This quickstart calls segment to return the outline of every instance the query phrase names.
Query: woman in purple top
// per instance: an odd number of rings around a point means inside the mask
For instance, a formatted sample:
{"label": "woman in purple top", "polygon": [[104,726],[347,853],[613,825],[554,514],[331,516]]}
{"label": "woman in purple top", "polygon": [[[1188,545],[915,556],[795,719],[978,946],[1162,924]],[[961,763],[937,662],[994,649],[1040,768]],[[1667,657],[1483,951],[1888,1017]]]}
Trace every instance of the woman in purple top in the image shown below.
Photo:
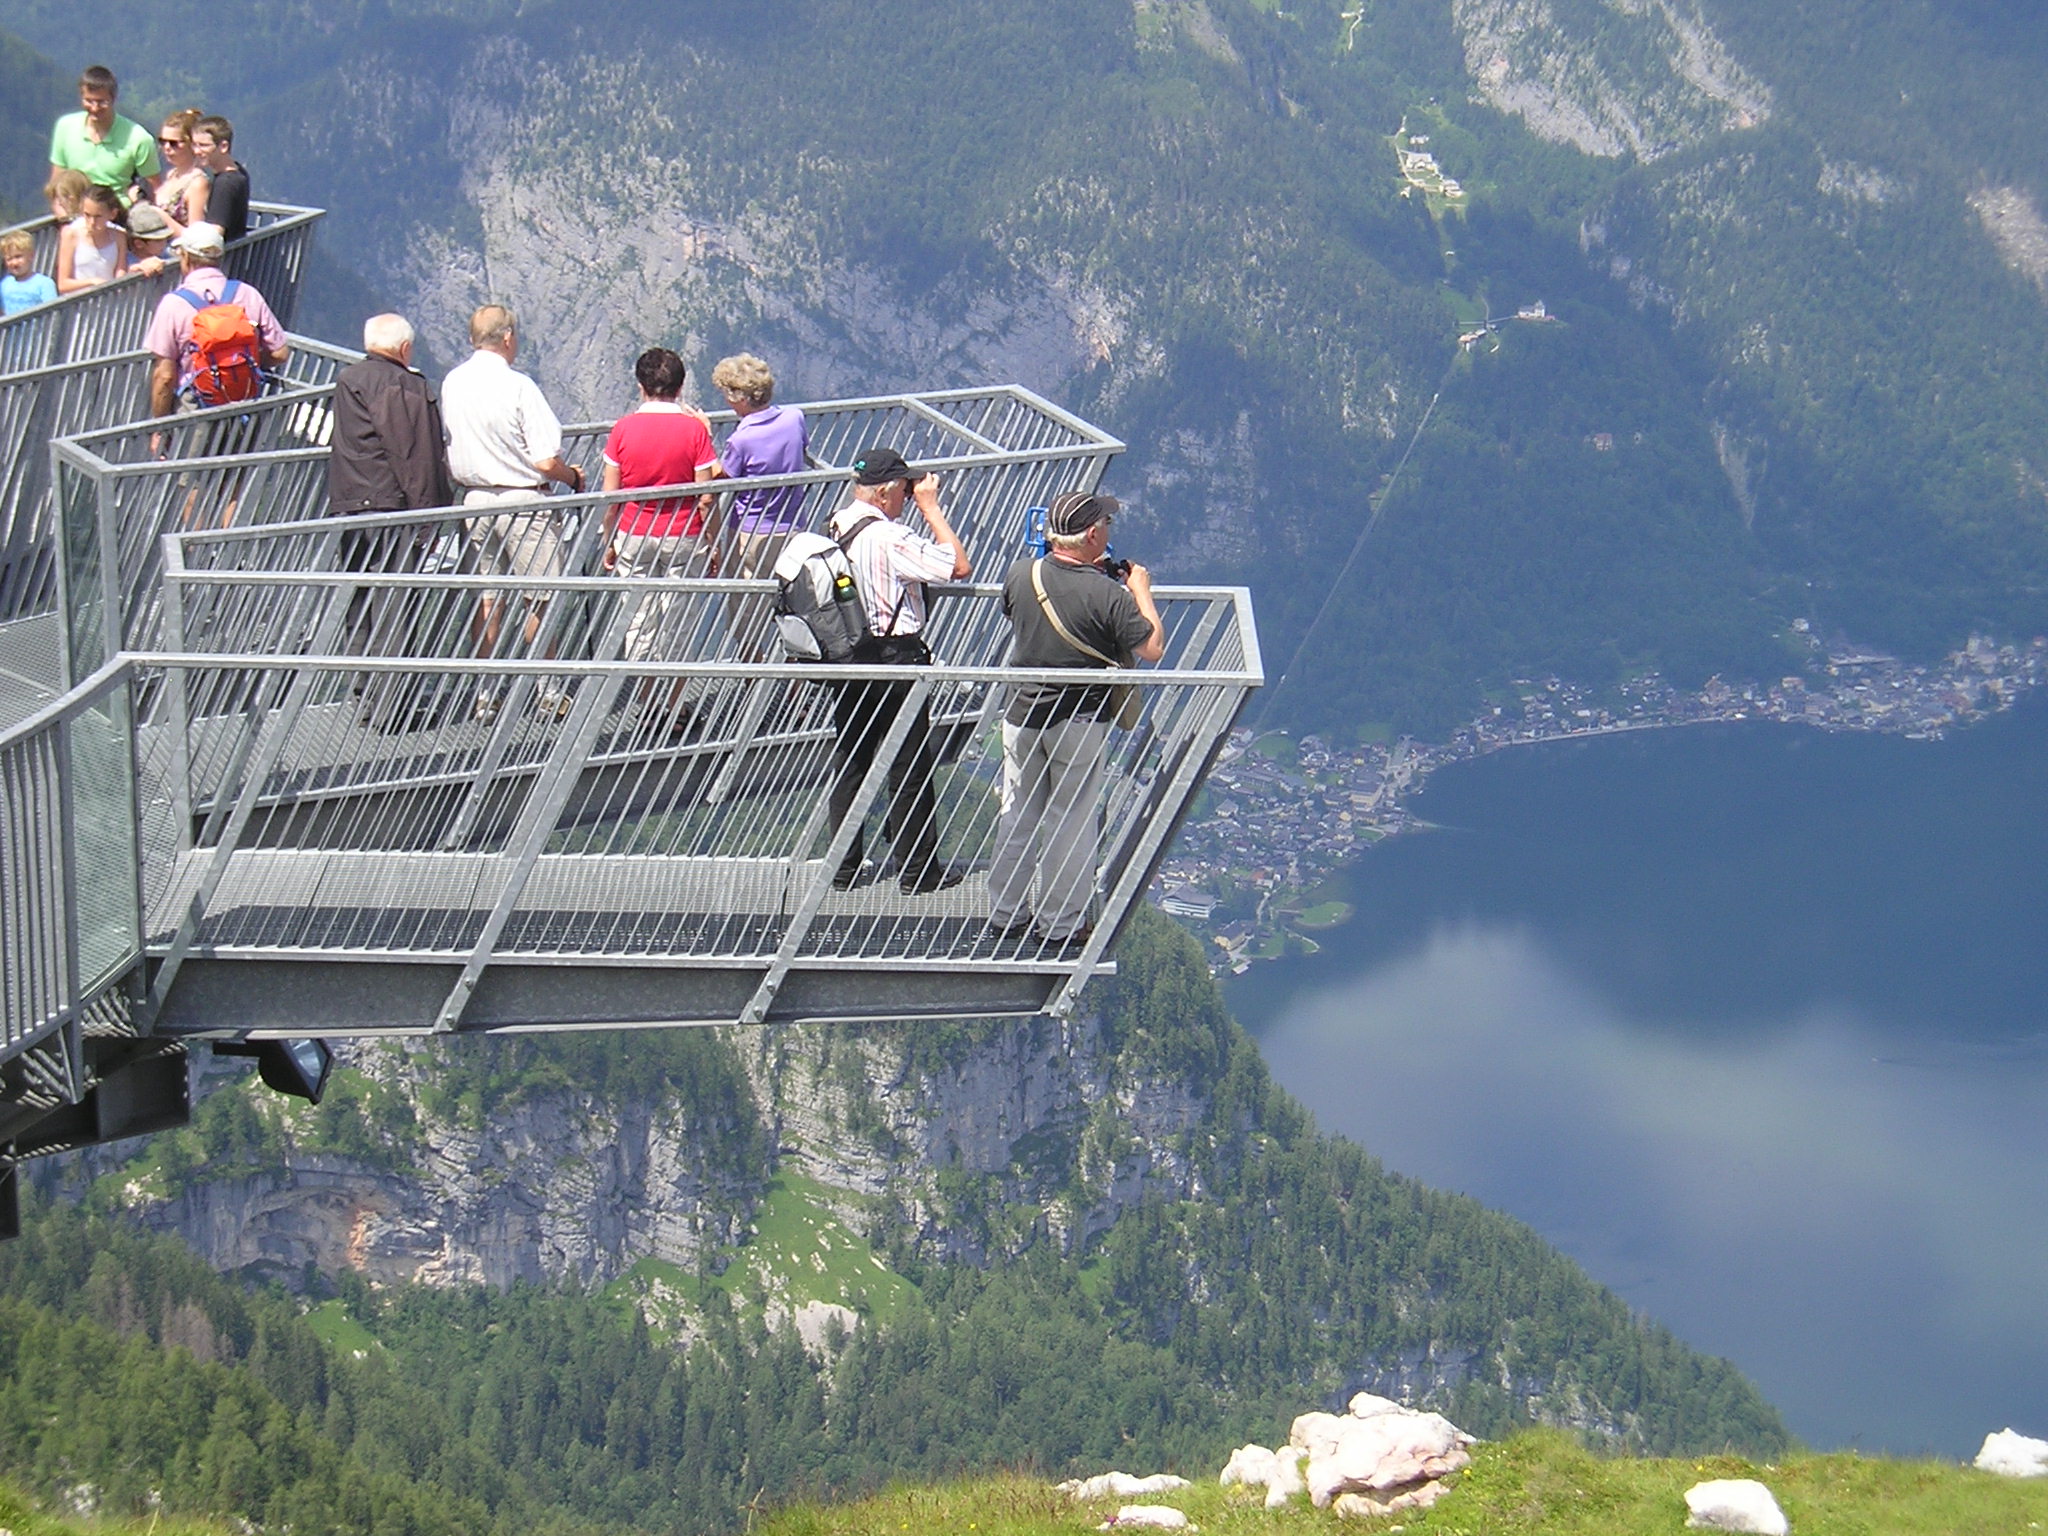
{"label": "woman in purple top", "polygon": [[[721,452],[721,476],[736,479],[796,473],[807,469],[807,427],[800,409],[772,404],[774,378],[765,361],[745,353],[723,359],[713,369],[712,380],[738,418]],[[764,577],[770,573],[787,539],[802,518],[806,487],[746,487],[733,493],[731,510],[734,532],[728,573],[741,577]],[[728,625],[743,659],[763,659],[769,608],[764,598],[736,596],[728,600]]]}

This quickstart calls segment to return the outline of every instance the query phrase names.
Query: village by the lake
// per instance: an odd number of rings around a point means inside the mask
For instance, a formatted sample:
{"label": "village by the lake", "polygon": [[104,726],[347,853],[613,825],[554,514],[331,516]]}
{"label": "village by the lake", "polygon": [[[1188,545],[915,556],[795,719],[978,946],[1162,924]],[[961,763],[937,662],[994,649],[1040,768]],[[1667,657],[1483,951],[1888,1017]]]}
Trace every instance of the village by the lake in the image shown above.
{"label": "village by the lake", "polygon": [[[1429,827],[1412,803],[1436,769],[1506,748],[1568,738],[1718,722],[1770,720],[1834,730],[1880,731],[1927,740],[2005,709],[2048,677],[2048,636],[2018,646],[1975,637],[1936,665],[1914,665],[1871,651],[1836,646],[1807,677],[1787,676],[1769,687],[1710,679],[1696,691],[1679,690],[1653,671],[1604,690],[1550,676],[1515,679],[1511,695],[1438,744],[1387,736],[1346,746],[1314,734],[1235,730],[1151,892],[1153,901],[1210,940],[1212,968],[1220,973],[1317,945],[1316,934],[1346,921],[1351,911],[1326,884],[1340,866],[1380,839]],[[1821,653],[1802,620],[1793,628]]]}

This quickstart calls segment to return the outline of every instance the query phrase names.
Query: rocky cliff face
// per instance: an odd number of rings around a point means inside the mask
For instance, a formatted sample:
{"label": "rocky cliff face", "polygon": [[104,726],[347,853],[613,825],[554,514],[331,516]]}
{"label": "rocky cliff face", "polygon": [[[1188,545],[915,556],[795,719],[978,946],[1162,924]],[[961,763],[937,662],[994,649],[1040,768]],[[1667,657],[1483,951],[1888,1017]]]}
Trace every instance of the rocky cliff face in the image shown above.
{"label": "rocky cliff face", "polygon": [[1522,118],[1537,135],[1599,157],[1629,156],[1649,161],[1714,134],[1757,127],[1771,115],[1771,93],[1725,47],[1692,0],[1453,0],[1452,8],[1472,80],[1488,103]]}
{"label": "rocky cliff face", "polygon": [[[297,1281],[306,1269],[357,1270],[378,1283],[611,1282],[644,1259],[695,1273],[745,1235],[771,1171],[800,1176],[853,1234],[876,1243],[907,1236],[925,1254],[976,1261],[1042,1233],[1070,1252],[1144,1196],[1196,1192],[1176,1145],[1204,1108],[1184,1085],[1126,1073],[1094,1024],[1037,1020],[983,1025],[934,1052],[914,1028],[863,1032],[802,1028],[727,1032],[723,1041],[751,1094],[743,1115],[706,1124],[671,1084],[629,1096],[562,1083],[521,1089],[499,1104],[447,1105],[432,1090],[441,1056],[483,1045],[349,1046],[346,1065],[410,1101],[418,1134],[369,1157],[317,1150],[307,1114],[252,1092],[262,1114],[278,1116],[289,1150],[281,1168],[243,1178],[193,1178],[169,1196],[147,1179],[128,1182],[122,1196],[153,1228],[179,1233],[216,1268]],[[1037,1211],[1036,1230],[1005,1232],[959,1217],[963,1184],[1004,1207]],[[749,1133],[753,1115],[775,1165],[738,1169],[726,1147]]]}

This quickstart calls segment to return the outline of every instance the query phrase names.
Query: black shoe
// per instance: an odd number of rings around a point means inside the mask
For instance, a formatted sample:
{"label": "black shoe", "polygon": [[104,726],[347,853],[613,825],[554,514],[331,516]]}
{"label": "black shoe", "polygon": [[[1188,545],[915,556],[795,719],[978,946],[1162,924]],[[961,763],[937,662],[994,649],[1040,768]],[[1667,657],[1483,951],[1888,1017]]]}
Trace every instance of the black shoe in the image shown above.
{"label": "black shoe", "polygon": [[1055,939],[1046,935],[1038,935],[1041,947],[1037,952],[1039,958],[1047,959],[1070,958],[1078,957],[1092,936],[1092,925],[1084,925],[1063,939]]}
{"label": "black shoe", "polygon": [[849,891],[869,883],[876,877],[871,867],[864,863],[851,869],[842,867],[832,876],[831,885],[835,891]]}
{"label": "black shoe", "polygon": [[1008,951],[1013,952],[1028,944],[1033,934],[1033,919],[1027,915],[1006,926],[999,925],[991,919],[985,926],[981,940],[984,946],[998,952]]}
{"label": "black shoe", "polygon": [[964,865],[952,864],[941,861],[932,861],[915,874],[906,873],[899,877],[899,887],[905,894],[918,895],[930,894],[956,886],[964,880],[968,871]]}

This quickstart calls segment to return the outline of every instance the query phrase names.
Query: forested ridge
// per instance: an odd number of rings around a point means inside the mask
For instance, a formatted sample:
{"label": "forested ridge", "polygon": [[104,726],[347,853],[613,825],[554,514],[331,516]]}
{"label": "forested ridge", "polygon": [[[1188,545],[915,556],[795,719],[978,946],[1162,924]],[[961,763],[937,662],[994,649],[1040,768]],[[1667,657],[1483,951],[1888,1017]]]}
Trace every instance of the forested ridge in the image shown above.
{"label": "forested ridge", "polygon": [[[1596,685],[1655,667],[1690,685],[1713,671],[1767,679],[1806,662],[1776,639],[1797,618],[1824,635],[1926,656],[1980,629],[2018,640],[2048,628],[2048,321],[2039,32],[1987,0],[1706,0],[1667,7],[1468,1],[1057,0],[1032,8],[972,0],[940,10],[840,0],[757,8],[452,1],[427,7],[226,0],[214,46],[191,58],[176,14],[138,0],[107,0],[102,37],[139,116],[197,95],[235,115],[261,190],[336,210],[304,318],[339,337],[382,303],[416,312],[438,367],[452,361],[467,303],[506,297],[530,312],[528,364],[578,409],[619,409],[636,346],[672,339],[697,367],[740,345],[769,355],[794,393],[856,392],[1014,377],[1092,415],[1133,445],[1110,478],[1131,509],[1119,539],[1167,576],[1252,583],[1276,673],[1345,574],[1292,679],[1262,707],[1295,726],[1442,732],[1510,678],[1540,668]],[[1393,140],[1404,122],[1465,190],[1455,204],[1402,193]],[[75,47],[68,0],[19,0],[7,20],[45,53]],[[1465,354],[1460,329],[1541,298],[1560,322],[1547,333],[1511,323]],[[1640,150],[1599,149],[1582,125],[1636,122]],[[44,112],[51,78],[15,70],[0,90]],[[852,85],[911,39],[887,90]],[[1386,482],[1439,391],[1441,402],[1397,483]],[[1375,532],[1345,564],[1382,492]]]}
{"label": "forested ridge", "polygon": [[[1212,1473],[1236,1443],[1275,1439],[1294,1414],[1368,1384],[1396,1390],[1451,1362],[1433,1399],[1481,1434],[1541,1417],[1641,1451],[1783,1447],[1783,1424],[1730,1365],[1698,1355],[1627,1309],[1519,1223],[1389,1173],[1356,1146],[1325,1136],[1269,1079],[1254,1046],[1228,1017],[1191,939],[1165,920],[1147,917],[1125,941],[1103,1014],[1125,1067],[1199,1083],[1203,1114],[1182,1138],[1202,1193],[1141,1203],[1081,1253],[1066,1255],[989,1183],[952,1184],[950,1220],[1012,1235],[983,1267],[942,1259],[892,1235],[875,1252],[908,1286],[898,1304],[810,1347],[717,1273],[747,1256],[744,1245],[674,1285],[689,1297],[681,1311],[649,1307],[639,1287],[371,1287],[352,1272],[294,1277],[298,1291],[245,1287],[211,1272],[175,1239],[144,1234],[118,1212],[127,1169],[106,1175],[83,1204],[32,1211],[24,1238],[0,1250],[0,1466],[41,1492],[89,1481],[114,1508],[136,1508],[155,1490],[170,1510],[234,1513],[302,1531],[723,1529],[762,1488],[774,1499],[999,1465],[1095,1471],[1113,1463]],[[244,1176],[266,1117],[230,1107],[248,1091],[227,1086],[180,1143],[186,1180]],[[482,1077],[450,1076],[486,1115],[590,1058],[526,1042]],[[652,1052],[639,1071],[684,1076],[711,1120],[732,1120],[731,1081],[704,1058]],[[974,1039],[932,1044],[935,1064]]]}

